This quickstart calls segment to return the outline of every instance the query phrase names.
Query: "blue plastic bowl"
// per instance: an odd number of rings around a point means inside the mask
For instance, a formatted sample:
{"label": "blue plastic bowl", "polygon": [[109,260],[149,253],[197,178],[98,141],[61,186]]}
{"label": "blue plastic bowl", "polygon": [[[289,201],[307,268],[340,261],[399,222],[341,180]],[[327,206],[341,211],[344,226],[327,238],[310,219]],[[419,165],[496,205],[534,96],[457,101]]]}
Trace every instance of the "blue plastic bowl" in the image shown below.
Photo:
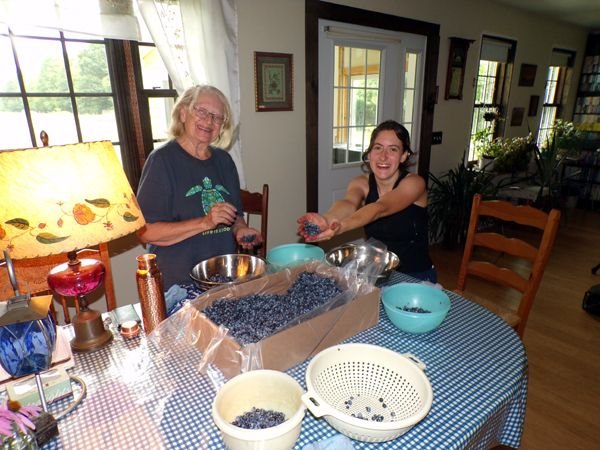
{"label": "blue plastic bowl", "polygon": [[[403,331],[411,333],[424,333],[435,329],[443,322],[450,308],[450,300],[447,294],[440,290],[424,284],[414,283],[400,283],[383,289],[381,298],[387,316],[396,327]],[[417,312],[408,311],[404,309],[415,309],[419,308],[429,312]]]}
{"label": "blue plastic bowl", "polygon": [[324,260],[325,253],[323,249],[315,245],[300,243],[294,243],[277,246],[268,251],[266,259],[268,263],[277,268],[284,268],[291,267],[306,263],[315,260],[319,261]]}

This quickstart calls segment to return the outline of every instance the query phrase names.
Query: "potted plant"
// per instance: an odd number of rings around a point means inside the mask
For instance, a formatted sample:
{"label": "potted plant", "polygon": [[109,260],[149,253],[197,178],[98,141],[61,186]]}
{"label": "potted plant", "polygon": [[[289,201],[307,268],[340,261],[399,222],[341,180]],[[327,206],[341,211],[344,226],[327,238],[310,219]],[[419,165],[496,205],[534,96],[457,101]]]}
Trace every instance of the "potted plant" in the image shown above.
{"label": "potted plant", "polygon": [[535,179],[539,186],[538,196],[536,202],[539,206],[545,209],[549,209],[560,205],[560,201],[561,193],[573,196],[578,195],[578,190],[569,185],[566,180],[561,179],[562,164],[565,159],[569,157],[573,157],[577,155],[581,140],[581,135],[572,122],[560,120],[556,120],[549,137],[544,144],[539,148],[534,146],[534,152],[537,171]]}
{"label": "potted plant", "polygon": [[484,170],[493,170],[498,173],[513,173],[526,172],[529,166],[531,160],[532,144],[533,139],[531,134],[525,137],[496,138],[486,143],[481,144],[477,149],[480,157],[484,158],[493,159],[493,167],[490,164],[484,165]]}
{"label": "potted plant", "polygon": [[467,166],[461,161],[455,169],[451,169],[439,177],[430,173],[428,178],[431,182],[428,193],[428,208],[430,223],[430,237],[432,241],[437,242],[441,241],[443,245],[449,248],[453,248],[464,243],[471,212],[472,200],[475,193],[480,193],[485,198],[495,198],[498,191],[503,185],[504,181],[495,181],[495,174],[472,167]]}

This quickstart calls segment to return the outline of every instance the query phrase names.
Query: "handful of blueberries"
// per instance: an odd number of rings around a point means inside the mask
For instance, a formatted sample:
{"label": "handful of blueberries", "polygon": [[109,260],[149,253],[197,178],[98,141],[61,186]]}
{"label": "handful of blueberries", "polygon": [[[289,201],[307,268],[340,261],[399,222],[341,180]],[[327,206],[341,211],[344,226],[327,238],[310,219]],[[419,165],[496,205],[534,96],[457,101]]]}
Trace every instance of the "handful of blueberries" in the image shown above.
{"label": "handful of blueberries", "polygon": [[305,233],[310,236],[314,236],[320,234],[321,232],[320,227],[316,224],[307,220],[305,220],[303,224]]}
{"label": "handful of blueberries", "polygon": [[241,239],[242,242],[249,243],[254,242],[256,238],[256,235],[244,235]]}
{"label": "handful of blueberries", "polygon": [[253,294],[238,298],[217,300],[202,311],[215,324],[225,326],[233,337],[241,344],[253,343],[271,335],[283,328],[295,319],[318,308],[340,295],[342,291],[336,280],[316,273],[304,271],[300,273],[296,280],[285,294]]}
{"label": "handful of blueberries", "polygon": [[246,412],[242,415],[236,417],[232,424],[235,426],[246,429],[263,429],[276,426],[282,423],[286,420],[284,414],[280,412],[271,410],[267,410],[260,408],[252,407],[251,411]]}

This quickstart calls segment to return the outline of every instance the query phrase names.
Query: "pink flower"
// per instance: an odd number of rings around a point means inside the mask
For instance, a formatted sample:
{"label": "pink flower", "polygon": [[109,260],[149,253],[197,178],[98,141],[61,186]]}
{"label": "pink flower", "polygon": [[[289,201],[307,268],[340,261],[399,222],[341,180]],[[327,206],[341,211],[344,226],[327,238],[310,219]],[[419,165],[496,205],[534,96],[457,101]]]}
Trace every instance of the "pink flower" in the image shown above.
{"label": "pink flower", "polygon": [[28,406],[22,407],[17,401],[8,401],[1,405],[0,406],[0,434],[9,437],[13,435],[15,430],[15,424],[24,434],[27,428],[35,429],[35,425],[30,419],[38,416],[41,410],[40,406]]}

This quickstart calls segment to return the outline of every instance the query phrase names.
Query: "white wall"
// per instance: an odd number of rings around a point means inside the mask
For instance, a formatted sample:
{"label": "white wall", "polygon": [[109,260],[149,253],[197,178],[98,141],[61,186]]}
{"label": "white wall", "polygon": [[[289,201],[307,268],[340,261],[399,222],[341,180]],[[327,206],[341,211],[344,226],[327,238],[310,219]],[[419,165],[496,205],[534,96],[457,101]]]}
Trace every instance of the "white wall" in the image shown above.
{"label": "white wall", "polygon": [[[248,189],[259,190],[264,182],[270,184],[269,247],[296,241],[296,220],[305,210],[306,186],[305,139],[305,99],[304,0],[237,0],[238,16],[241,97],[241,142]],[[508,111],[517,106],[527,109],[530,95],[543,95],[546,68],[553,47],[577,50],[576,69],[571,88],[571,103],[566,107],[567,114],[571,114],[587,31],[576,27],[536,17],[489,1],[475,0],[421,0],[417,2],[401,0],[339,0],[331,2],[440,24],[440,48],[437,78],[440,93],[434,119],[434,131],[443,131],[443,144],[431,147],[431,171],[437,174],[457,165],[463,152],[467,148],[474,92],[473,81],[476,71],[482,33],[518,40],[517,51]],[[285,112],[255,112],[253,51],[293,53],[294,73],[294,110]],[[132,237],[111,245],[116,294],[119,304],[131,303],[137,299],[135,283],[135,256],[145,251]],[[468,54],[463,100],[443,100],[450,36],[476,40]],[[521,62],[538,65],[535,87],[516,87]],[[522,127],[507,127],[507,135],[514,136],[528,134],[525,121]],[[539,118],[528,118],[532,128],[536,129]]]}

